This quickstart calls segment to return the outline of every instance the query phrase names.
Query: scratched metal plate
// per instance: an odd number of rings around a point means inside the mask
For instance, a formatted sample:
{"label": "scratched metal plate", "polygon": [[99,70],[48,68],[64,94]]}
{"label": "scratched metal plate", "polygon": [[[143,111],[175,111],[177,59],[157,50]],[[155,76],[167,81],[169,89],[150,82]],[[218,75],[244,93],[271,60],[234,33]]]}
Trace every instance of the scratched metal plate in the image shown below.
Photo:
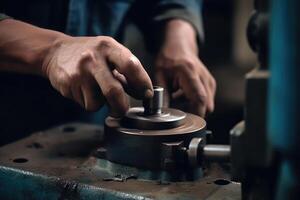
{"label": "scratched metal plate", "polygon": [[77,123],[64,125],[45,131],[34,134],[27,138],[0,148],[0,199],[103,199],[162,199],[167,200],[171,199],[190,200],[198,199],[215,200],[221,199],[232,200],[241,199],[240,184],[226,181],[229,177],[225,169],[217,164],[212,164],[206,168],[204,177],[197,181],[191,182],[166,182],[150,181],[131,179],[118,181],[109,181],[109,175],[99,168],[98,164],[99,160],[93,156],[93,151],[101,145],[103,134],[103,127]]}

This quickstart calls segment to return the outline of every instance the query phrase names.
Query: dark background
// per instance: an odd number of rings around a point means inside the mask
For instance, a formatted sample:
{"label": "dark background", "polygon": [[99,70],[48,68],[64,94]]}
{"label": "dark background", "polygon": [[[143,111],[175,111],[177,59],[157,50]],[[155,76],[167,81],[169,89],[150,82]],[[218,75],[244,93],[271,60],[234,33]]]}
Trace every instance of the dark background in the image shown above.
{"label": "dark background", "polygon": [[[217,91],[215,112],[207,116],[208,128],[212,130],[214,142],[221,143],[227,143],[229,131],[233,126],[243,118],[244,86],[244,77],[245,73],[255,66],[255,57],[248,47],[245,35],[246,26],[252,7],[252,3],[246,2],[226,0],[208,0],[204,2],[203,14],[205,33],[205,43],[200,52],[202,60],[210,70],[215,77],[218,85]],[[33,132],[49,128],[49,127],[75,120],[78,113],[82,111],[80,107],[66,98],[63,103],[63,108],[55,106],[62,98],[49,84],[46,80],[38,77],[19,75],[11,75],[7,73],[0,73],[0,130],[1,136],[0,145],[2,145],[24,137]],[[152,56],[146,53],[141,42],[142,38],[134,26],[129,26],[126,32],[127,38],[125,45],[131,49],[143,63],[146,66],[151,66]],[[49,92],[53,96],[50,100],[49,96]],[[100,119],[97,123],[101,123],[104,119]]]}

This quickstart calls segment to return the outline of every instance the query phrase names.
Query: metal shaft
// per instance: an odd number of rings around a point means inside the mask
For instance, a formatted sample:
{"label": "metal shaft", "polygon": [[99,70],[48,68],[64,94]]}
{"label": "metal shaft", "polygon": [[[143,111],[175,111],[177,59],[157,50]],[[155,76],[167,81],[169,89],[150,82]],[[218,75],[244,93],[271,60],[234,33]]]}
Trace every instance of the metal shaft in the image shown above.
{"label": "metal shaft", "polygon": [[203,156],[205,160],[216,161],[229,161],[230,159],[230,154],[231,150],[229,145],[205,145],[203,149]]}
{"label": "metal shaft", "polygon": [[143,102],[144,110],[144,114],[147,115],[152,115],[159,114],[161,113],[161,109],[163,106],[163,88],[158,86],[154,86],[154,93],[153,98],[149,99],[145,99]]}
{"label": "metal shaft", "polygon": [[202,139],[204,138],[193,138],[190,143],[187,152],[189,163],[191,167],[199,167],[199,165],[202,165],[202,162],[209,161],[227,162],[230,161],[231,152],[231,148],[230,145],[209,144],[205,144],[205,140]]}

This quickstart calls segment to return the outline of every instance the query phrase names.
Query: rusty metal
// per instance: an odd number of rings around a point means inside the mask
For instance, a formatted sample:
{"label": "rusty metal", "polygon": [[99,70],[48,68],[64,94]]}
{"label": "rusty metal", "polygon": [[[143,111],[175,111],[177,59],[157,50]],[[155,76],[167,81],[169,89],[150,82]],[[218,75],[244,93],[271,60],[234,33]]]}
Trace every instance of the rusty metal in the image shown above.
{"label": "rusty metal", "polygon": [[[125,173],[127,169],[123,166],[123,173],[116,174],[108,170],[110,165],[102,160],[94,156],[95,150],[101,148],[104,136],[102,127],[85,124],[67,124],[45,131],[34,134],[27,138],[0,148],[0,199],[104,199],[116,200],[127,199],[135,200],[139,199],[187,199],[191,200],[198,199],[202,200],[217,199],[225,198],[229,200],[237,200],[241,198],[240,191],[240,184],[228,181],[229,177],[227,169],[228,167],[213,163],[204,168],[203,178],[195,181],[181,182],[170,182],[162,180],[152,181],[145,181],[140,178],[136,177],[134,173]],[[109,180],[116,177],[125,181]],[[97,153],[103,153],[102,149]]]}

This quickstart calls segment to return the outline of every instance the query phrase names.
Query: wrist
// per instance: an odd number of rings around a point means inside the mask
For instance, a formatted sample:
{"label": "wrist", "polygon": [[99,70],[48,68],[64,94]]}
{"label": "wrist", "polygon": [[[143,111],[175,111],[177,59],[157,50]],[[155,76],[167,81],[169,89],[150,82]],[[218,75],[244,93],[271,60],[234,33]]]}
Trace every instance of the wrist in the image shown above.
{"label": "wrist", "polygon": [[165,26],[164,39],[162,47],[168,47],[172,49],[174,49],[178,48],[182,50],[192,52],[196,54],[198,54],[197,34],[193,26],[188,22],[184,20],[178,19],[174,19],[167,21]]}
{"label": "wrist", "polygon": [[55,32],[51,37],[51,42],[49,42],[49,46],[48,44],[45,49],[41,55],[40,60],[41,61],[39,64],[40,75],[44,77],[48,77],[49,64],[50,65],[52,61],[52,59],[57,52],[58,54],[59,49],[63,44],[65,40],[72,37],[59,32]]}

